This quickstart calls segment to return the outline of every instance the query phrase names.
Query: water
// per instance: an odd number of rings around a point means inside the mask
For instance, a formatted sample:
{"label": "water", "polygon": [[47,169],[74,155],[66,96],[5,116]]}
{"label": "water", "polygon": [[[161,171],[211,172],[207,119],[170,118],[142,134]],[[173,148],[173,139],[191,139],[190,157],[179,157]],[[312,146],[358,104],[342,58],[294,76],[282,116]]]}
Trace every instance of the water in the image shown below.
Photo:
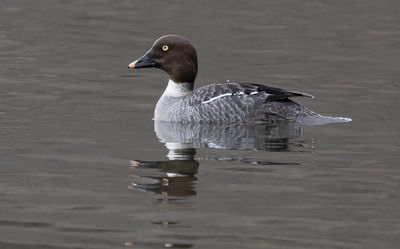
{"label": "water", "polygon": [[[399,187],[399,95],[400,37],[399,3],[395,1],[274,1],[208,1],[184,3],[177,1],[88,1],[78,2],[56,1],[1,1],[0,11],[0,248],[329,248],[397,248],[400,242]],[[147,51],[156,38],[168,33],[175,33],[187,37],[195,46],[199,55],[199,74],[196,86],[229,80],[245,80],[312,94],[316,99],[296,99],[299,103],[322,115],[353,118],[352,122],[306,127],[287,125],[271,127],[177,127],[159,126],[152,121],[153,109],[167,82],[165,73],[157,69],[129,70],[127,65]]]}

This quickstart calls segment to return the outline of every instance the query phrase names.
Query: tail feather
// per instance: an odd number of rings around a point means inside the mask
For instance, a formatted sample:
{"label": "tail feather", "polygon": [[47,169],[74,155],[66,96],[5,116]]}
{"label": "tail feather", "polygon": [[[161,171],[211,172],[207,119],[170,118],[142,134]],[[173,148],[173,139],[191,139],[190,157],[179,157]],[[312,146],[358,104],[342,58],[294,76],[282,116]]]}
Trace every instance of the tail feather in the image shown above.
{"label": "tail feather", "polygon": [[305,97],[314,98],[314,96],[310,94],[306,93],[292,91],[288,91],[288,93],[291,93],[295,95],[296,96],[300,96]]}

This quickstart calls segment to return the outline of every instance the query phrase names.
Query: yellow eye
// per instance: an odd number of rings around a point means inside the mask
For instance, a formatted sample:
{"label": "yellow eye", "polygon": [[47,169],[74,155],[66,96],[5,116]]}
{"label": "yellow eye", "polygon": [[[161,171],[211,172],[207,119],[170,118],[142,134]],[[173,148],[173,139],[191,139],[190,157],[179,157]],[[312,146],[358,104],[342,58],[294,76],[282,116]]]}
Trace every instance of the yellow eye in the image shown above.
{"label": "yellow eye", "polygon": [[166,45],[165,45],[162,47],[163,51],[166,51],[170,48]]}

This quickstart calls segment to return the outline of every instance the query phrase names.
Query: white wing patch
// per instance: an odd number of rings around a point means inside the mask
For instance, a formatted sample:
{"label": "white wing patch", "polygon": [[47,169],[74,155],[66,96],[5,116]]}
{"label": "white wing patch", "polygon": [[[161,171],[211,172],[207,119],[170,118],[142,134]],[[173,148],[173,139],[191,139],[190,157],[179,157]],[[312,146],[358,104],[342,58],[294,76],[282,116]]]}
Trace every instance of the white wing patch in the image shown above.
{"label": "white wing patch", "polygon": [[[211,98],[208,100],[202,102],[203,104],[208,103],[217,99],[227,96],[234,96],[246,94],[243,92],[236,92],[234,93],[228,93],[222,94],[218,96]],[[251,92],[247,95],[257,94],[258,92],[256,91],[255,92]]]}

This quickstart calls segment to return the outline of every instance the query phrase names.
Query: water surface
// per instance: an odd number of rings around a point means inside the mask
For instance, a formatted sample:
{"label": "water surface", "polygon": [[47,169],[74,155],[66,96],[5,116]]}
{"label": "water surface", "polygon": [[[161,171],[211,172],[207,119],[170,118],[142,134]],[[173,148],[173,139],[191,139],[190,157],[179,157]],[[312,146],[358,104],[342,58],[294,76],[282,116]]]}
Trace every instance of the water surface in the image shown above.
{"label": "water surface", "polygon": [[[383,1],[218,1],[184,2],[176,1],[89,1],[78,2],[54,1],[1,1],[0,11],[0,248],[315,248],[397,248],[400,242],[399,187],[399,96],[400,38],[399,3],[393,0]],[[231,80],[245,80],[312,94],[316,99],[296,99],[299,103],[322,115],[353,118],[353,122],[304,127],[295,125],[227,127],[160,127],[152,121],[154,107],[168,80],[164,72],[155,69],[129,70],[126,65],[144,54],[158,37],[169,32],[188,37],[199,53],[199,74],[196,86]]]}

